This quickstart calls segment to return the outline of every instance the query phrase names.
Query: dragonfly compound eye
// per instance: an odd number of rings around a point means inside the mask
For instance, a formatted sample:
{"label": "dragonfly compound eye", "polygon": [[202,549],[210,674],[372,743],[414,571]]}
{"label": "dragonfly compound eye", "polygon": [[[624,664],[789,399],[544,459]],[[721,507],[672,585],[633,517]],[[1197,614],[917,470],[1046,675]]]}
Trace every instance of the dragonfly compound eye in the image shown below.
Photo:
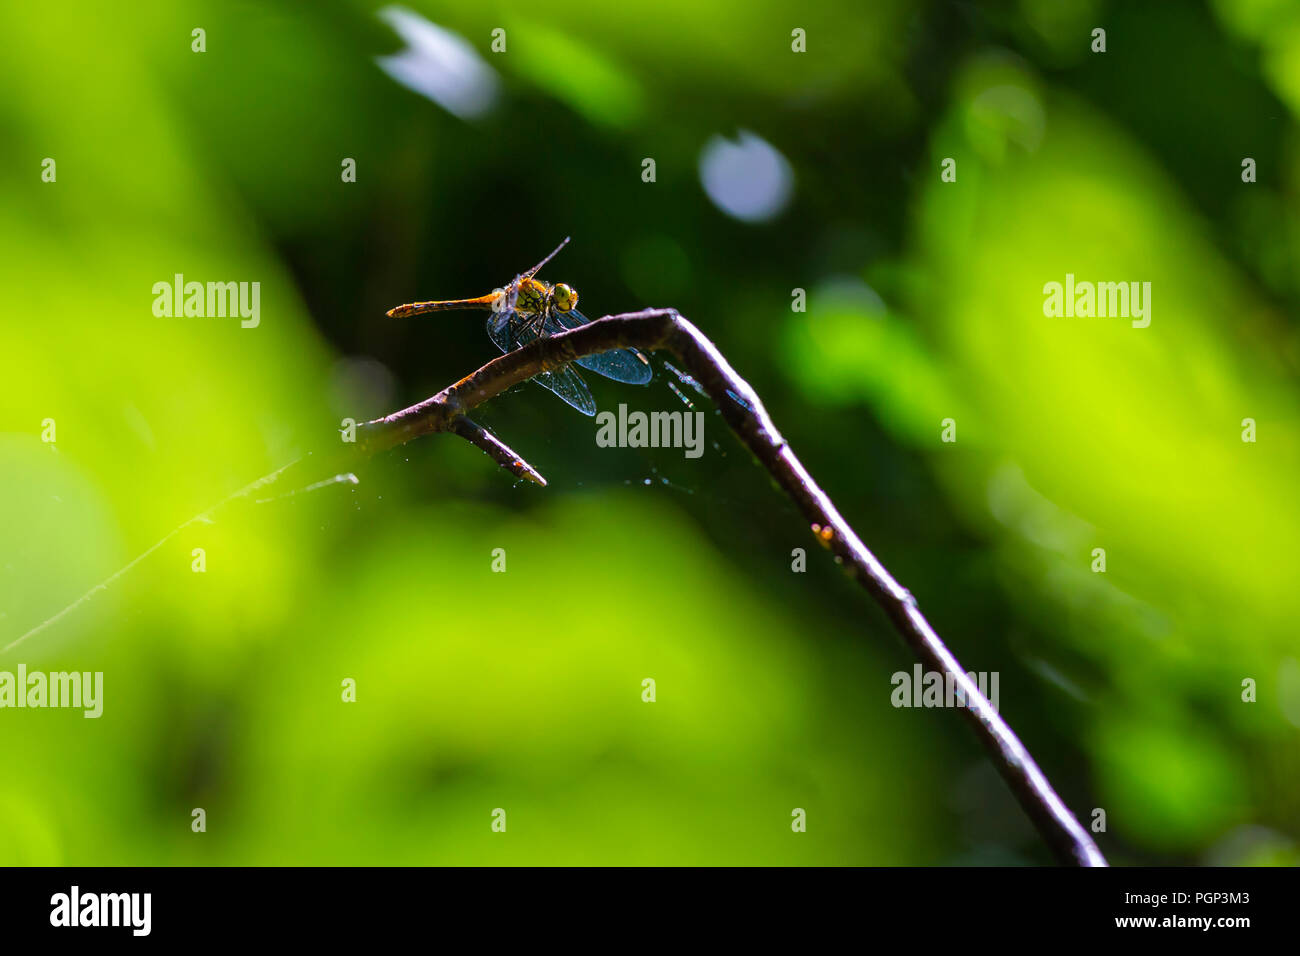
{"label": "dragonfly compound eye", "polygon": [[561,312],[568,312],[576,308],[578,297],[578,292],[567,284],[561,283],[555,286],[553,290],[553,300],[556,309]]}

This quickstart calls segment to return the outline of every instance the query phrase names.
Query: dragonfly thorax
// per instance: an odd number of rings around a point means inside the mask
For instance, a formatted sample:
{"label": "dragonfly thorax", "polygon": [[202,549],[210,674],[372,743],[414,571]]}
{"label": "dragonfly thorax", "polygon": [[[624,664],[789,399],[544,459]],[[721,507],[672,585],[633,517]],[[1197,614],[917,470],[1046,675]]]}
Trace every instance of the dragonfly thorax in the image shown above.
{"label": "dragonfly thorax", "polygon": [[529,278],[523,281],[518,288],[515,305],[517,311],[527,314],[535,314],[545,310],[551,291],[543,282]]}
{"label": "dragonfly thorax", "polygon": [[552,309],[565,313],[572,311],[577,306],[578,294],[576,290],[564,283],[550,286],[541,281],[530,278],[520,282],[516,293],[515,310],[523,315],[535,315]]}

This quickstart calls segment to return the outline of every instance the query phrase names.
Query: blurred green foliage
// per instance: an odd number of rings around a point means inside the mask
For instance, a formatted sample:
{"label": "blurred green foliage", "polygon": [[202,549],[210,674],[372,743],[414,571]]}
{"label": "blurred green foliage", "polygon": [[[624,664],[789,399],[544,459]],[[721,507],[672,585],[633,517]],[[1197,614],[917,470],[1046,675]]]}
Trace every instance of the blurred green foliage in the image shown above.
{"label": "blurred green foliage", "polygon": [[[345,416],[376,416],[429,395],[496,354],[474,314],[395,323],[382,313],[402,300],[486,293],[573,234],[547,276],[579,287],[588,316],[668,304],[694,319],[757,389],[796,450],[970,669],[1001,672],[1001,708],[1084,823],[1106,810],[1101,846],[1115,862],[1295,864],[1300,833],[1300,666],[1297,662],[1298,406],[1300,7],[1282,2],[1157,5],[1039,0],[994,4],[670,2],[641,7],[540,0],[534,3],[412,3],[410,8],[471,43],[502,83],[494,111],[466,121],[391,79],[375,62],[403,46],[374,4],[212,3],[6,7],[0,73],[0,266],[5,292],[0,404],[0,644],[37,626],[195,514],[293,456]],[[890,673],[912,665],[880,615],[817,548],[793,575],[790,550],[811,547],[807,529],[710,413],[707,454],[595,447],[593,424],[531,384],[491,403],[479,417],[551,479],[548,489],[517,485],[467,444],[440,435],[375,459],[348,485],[239,508],[184,531],[82,606],[0,659],[0,669],[104,671],[105,713],[0,710],[0,864],[503,863],[796,864],[1046,862],[1046,852],[956,716],[889,707]],[[705,142],[751,129],[783,154],[795,174],[791,206],[760,226],[728,219],[702,190],[697,166]],[[1152,282],[1152,324],[1043,317],[1041,287],[1064,277]],[[174,276],[261,282],[261,323],[154,317],[151,287]],[[673,408],[663,376],[644,391],[587,377],[602,407]],[[790,832],[794,807],[808,810],[808,833]],[[208,833],[190,832],[193,807],[207,810]],[[1096,26],[1107,29],[1107,53],[1088,50]],[[507,809],[508,833],[490,832],[495,807]],[[791,53],[791,29],[806,30],[807,53]],[[791,312],[792,289],[808,290],[808,311]],[[957,421],[957,443],[939,442],[944,418]],[[1245,156],[1258,162],[1258,183],[1241,182]],[[357,160],[357,182],[340,182],[343,158]],[[357,703],[339,701],[344,678],[357,681]],[[41,182],[43,158],[57,160],[57,183]],[[957,159],[957,182],[940,182],[945,157]],[[1258,442],[1241,441],[1242,419],[1257,421]]]}

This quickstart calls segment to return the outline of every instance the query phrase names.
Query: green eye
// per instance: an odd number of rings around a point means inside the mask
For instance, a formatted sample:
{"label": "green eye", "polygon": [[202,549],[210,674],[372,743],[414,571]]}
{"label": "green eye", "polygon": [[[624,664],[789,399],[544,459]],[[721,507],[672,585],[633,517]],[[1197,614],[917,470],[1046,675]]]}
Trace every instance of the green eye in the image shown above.
{"label": "green eye", "polygon": [[568,312],[575,308],[578,300],[578,292],[563,282],[555,286],[553,290],[553,296],[555,307],[559,312]]}

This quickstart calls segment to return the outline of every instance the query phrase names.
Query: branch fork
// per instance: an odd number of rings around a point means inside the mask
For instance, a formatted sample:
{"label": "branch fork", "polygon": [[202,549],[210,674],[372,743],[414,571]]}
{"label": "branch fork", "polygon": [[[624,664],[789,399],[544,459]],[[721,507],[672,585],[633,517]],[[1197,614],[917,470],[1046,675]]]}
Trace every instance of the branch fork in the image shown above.
{"label": "branch fork", "polygon": [[539,339],[500,356],[425,401],[356,427],[356,440],[340,447],[337,439],[241,489],[202,514],[186,522],[117,573],[48,620],[3,648],[6,652],[73,611],[185,528],[240,500],[268,500],[257,497],[270,486],[301,479],[309,464],[314,475],[335,474],[326,484],[349,478],[352,463],[428,434],[450,431],[479,448],[510,474],[545,487],[545,478],[520,455],[466,415],[469,411],[543,371],[554,370],[582,357],[621,348],[669,351],[675,355],[698,386],[715,404],[726,422],[806,518],[814,536],[873,598],[922,664],[950,679],[968,703],[961,710],[1020,804],[1062,863],[1081,866],[1107,866],[1106,860],[1090,836],[1059,797],[1031,755],[925,618],[912,594],[898,583],[855,533],[795,455],[770,418],[758,396],[695,325],[672,309],[651,309],[604,317],[577,328]]}
{"label": "branch fork", "polygon": [[511,473],[545,485],[545,480],[519,455],[464,417],[464,413],[543,370],[552,370],[578,358],[617,348],[670,351],[720,410],[726,422],[805,516],[815,537],[874,599],[922,664],[952,680],[968,703],[961,709],[1020,804],[1061,861],[1075,866],[1107,866],[1106,860],[1090,836],[1059,797],[1031,755],[923,615],[914,596],[896,580],[864,544],[794,454],[769,417],[759,397],[696,326],[673,309],[650,309],[600,318],[582,327],[540,339],[503,355],[424,402],[358,427],[358,449],[369,454],[435,431],[452,431],[480,447]]}

